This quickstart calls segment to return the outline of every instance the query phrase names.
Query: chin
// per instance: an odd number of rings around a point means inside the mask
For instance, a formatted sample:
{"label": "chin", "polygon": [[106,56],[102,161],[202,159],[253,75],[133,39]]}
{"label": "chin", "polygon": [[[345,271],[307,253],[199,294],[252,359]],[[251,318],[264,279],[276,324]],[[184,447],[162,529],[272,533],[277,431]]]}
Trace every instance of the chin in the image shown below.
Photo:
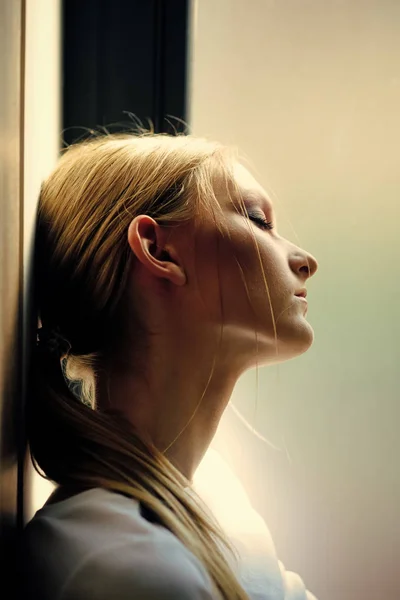
{"label": "chin", "polygon": [[288,332],[283,340],[278,334],[278,353],[283,355],[287,354],[288,358],[294,358],[304,353],[312,346],[314,339],[314,331],[310,324],[305,319],[302,324],[295,327],[292,331]]}
{"label": "chin", "polygon": [[278,350],[276,353],[275,338],[269,340],[268,347],[265,353],[265,364],[276,364],[293,359],[305,353],[312,346],[314,339],[314,332],[310,324],[304,320],[301,324],[297,323],[295,327],[285,328],[285,331],[277,331],[278,337]]}

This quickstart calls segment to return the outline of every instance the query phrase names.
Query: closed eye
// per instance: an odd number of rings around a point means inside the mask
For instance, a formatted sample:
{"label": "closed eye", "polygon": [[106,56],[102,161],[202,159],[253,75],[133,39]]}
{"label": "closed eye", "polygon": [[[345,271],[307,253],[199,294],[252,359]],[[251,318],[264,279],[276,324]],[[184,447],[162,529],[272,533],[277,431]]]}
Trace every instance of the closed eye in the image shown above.
{"label": "closed eye", "polygon": [[273,229],[274,226],[273,226],[272,222],[269,221],[262,217],[248,213],[248,215],[249,219],[257,223],[260,227],[264,229],[269,230]]}

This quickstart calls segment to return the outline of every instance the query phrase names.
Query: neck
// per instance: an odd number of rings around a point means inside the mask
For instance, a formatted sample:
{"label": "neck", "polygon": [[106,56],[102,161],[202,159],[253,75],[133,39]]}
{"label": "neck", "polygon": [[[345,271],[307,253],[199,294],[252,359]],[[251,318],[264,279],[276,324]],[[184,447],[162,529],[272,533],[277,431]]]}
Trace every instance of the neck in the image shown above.
{"label": "neck", "polygon": [[147,369],[146,376],[133,373],[132,368],[125,368],[121,365],[116,365],[101,374],[97,382],[96,394],[98,405],[104,408],[112,408],[120,411],[143,437],[152,442],[191,483],[195,472],[210,444],[217,430],[219,422],[231,396],[237,377],[232,371],[228,372],[222,365],[216,366],[211,377],[212,361],[198,362],[194,352],[173,361],[161,360],[156,363],[146,362],[154,365],[152,370]]}

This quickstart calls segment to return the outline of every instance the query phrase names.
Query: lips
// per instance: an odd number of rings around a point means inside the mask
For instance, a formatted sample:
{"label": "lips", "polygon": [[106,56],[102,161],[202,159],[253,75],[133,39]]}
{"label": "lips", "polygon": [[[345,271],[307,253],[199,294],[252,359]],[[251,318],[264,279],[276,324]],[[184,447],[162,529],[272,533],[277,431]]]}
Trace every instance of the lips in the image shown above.
{"label": "lips", "polygon": [[295,294],[296,296],[306,298],[307,294],[307,290],[304,288],[303,289],[296,293]]}
{"label": "lips", "polygon": [[301,294],[295,294],[295,297],[298,297],[300,301],[301,300],[305,310],[304,314],[306,315],[307,313],[308,306],[308,302],[305,296],[304,292]]}

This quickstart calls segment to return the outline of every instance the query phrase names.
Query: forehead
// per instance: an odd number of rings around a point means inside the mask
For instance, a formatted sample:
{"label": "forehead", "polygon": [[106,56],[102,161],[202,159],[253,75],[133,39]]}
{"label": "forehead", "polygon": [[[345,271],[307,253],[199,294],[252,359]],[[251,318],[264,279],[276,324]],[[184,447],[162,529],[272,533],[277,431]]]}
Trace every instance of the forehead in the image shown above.
{"label": "forehead", "polygon": [[254,192],[262,195],[266,195],[262,187],[253,176],[243,165],[239,163],[235,163],[233,170],[236,182],[244,191]]}
{"label": "forehead", "polygon": [[240,163],[236,163],[233,170],[236,183],[239,188],[240,193],[245,203],[258,204],[272,208],[272,203],[268,197],[264,189],[251,173]]}

